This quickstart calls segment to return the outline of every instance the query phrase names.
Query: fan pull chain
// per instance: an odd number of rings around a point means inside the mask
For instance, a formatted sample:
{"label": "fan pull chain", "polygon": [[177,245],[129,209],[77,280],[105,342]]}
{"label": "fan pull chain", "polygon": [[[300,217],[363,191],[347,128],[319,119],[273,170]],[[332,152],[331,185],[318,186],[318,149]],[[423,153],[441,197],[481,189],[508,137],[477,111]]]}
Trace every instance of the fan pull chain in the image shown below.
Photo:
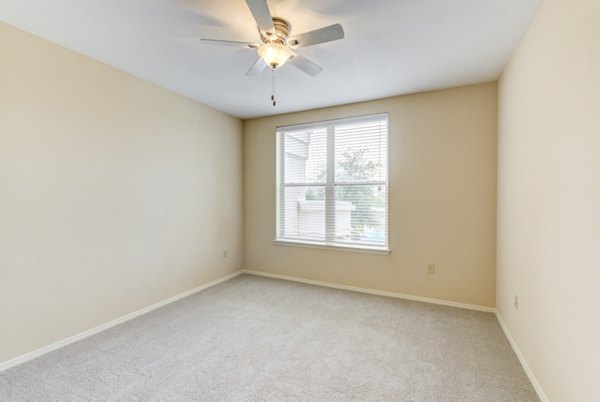
{"label": "fan pull chain", "polygon": [[274,107],[276,106],[275,91],[276,90],[275,83],[275,69],[272,69],[272,91],[271,100],[273,104],[273,108]]}

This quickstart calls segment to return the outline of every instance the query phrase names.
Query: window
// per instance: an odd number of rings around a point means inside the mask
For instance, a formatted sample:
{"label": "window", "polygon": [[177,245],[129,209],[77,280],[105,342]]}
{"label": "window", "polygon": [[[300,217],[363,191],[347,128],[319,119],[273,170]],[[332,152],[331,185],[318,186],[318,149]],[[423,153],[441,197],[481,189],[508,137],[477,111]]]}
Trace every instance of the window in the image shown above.
{"label": "window", "polygon": [[277,128],[277,216],[276,243],[285,244],[295,243],[307,245],[328,246],[387,252],[388,241],[388,114],[375,115]]}

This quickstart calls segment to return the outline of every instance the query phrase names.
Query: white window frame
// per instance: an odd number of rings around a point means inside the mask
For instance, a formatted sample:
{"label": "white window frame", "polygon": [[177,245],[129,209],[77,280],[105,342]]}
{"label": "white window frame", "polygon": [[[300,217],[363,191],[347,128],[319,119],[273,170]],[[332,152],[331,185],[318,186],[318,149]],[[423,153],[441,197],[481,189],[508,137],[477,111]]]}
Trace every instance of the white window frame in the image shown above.
{"label": "white window frame", "polygon": [[[365,253],[389,255],[391,251],[389,247],[389,195],[390,191],[389,184],[390,180],[389,175],[390,126],[388,113],[375,114],[313,122],[309,123],[281,126],[276,127],[275,133],[276,141],[276,203],[276,223],[274,244],[283,246],[306,247],[329,250],[348,251]],[[308,130],[312,128],[324,128],[328,130],[326,151],[327,179],[324,185],[326,194],[325,199],[325,209],[326,241],[322,242],[280,238],[279,234],[284,231],[282,227],[285,223],[281,218],[281,207],[282,187],[296,185],[285,184],[284,169],[285,165],[283,147],[279,133],[285,131]],[[332,126],[386,119],[387,123],[386,181],[360,182],[335,182],[335,136],[330,134]],[[373,246],[361,244],[356,245],[335,243],[333,238],[335,234],[335,199],[334,194],[336,185],[366,185],[384,185],[386,189],[385,242],[384,246]]]}

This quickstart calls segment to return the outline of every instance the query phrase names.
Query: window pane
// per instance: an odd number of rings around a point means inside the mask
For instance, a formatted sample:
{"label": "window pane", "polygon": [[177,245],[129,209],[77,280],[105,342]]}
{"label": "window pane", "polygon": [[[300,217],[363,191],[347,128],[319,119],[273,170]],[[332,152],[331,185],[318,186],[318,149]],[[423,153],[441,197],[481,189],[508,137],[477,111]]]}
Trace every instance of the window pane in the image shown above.
{"label": "window pane", "polygon": [[326,180],[326,155],[327,131],[325,127],[311,130],[293,131],[281,133],[283,138],[285,170],[284,175],[285,183],[324,183]]}
{"label": "window pane", "polygon": [[282,188],[283,195],[282,200],[283,204],[280,209],[284,215],[281,218],[282,226],[280,229],[283,238],[290,239],[313,241],[325,241],[325,186],[312,186],[308,187],[288,186]]}
{"label": "window pane", "polygon": [[370,245],[386,245],[387,228],[386,195],[387,189],[385,185],[340,185],[335,187],[336,206],[335,215],[336,230],[335,237],[337,242]]}
{"label": "window pane", "polygon": [[387,181],[387,120],[378,120],[376,121],[347,124],[335,127],[335,182],[354,182]]}

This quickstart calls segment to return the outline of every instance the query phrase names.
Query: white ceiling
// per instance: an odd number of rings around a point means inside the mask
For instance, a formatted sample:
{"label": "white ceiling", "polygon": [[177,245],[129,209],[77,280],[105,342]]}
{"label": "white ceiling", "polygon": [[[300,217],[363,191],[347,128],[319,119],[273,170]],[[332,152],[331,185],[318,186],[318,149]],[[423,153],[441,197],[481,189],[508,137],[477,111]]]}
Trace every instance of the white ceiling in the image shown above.
{"label": "white ceiling", "polygon": [[537,9],[539,0],[268,0],[272,14],[289,20],[296,34],[336,23],[342,23],[346,34],[345,39],[299,50],[301,54],[322,66],[325,70],[314,79],[288,64],[277,70],[277,108],[270,103],[271,77],[268,70],[258,77],[246,77],[245,73],[257,58],[254,49],[223,48],[201,45],[198,38],[212,38],[245,41],[259,41],[252,15],[242,0],[0,0],[0,20],[238,117],[247,118],[330,106],[423,91],[491,81],[497,79]]}

